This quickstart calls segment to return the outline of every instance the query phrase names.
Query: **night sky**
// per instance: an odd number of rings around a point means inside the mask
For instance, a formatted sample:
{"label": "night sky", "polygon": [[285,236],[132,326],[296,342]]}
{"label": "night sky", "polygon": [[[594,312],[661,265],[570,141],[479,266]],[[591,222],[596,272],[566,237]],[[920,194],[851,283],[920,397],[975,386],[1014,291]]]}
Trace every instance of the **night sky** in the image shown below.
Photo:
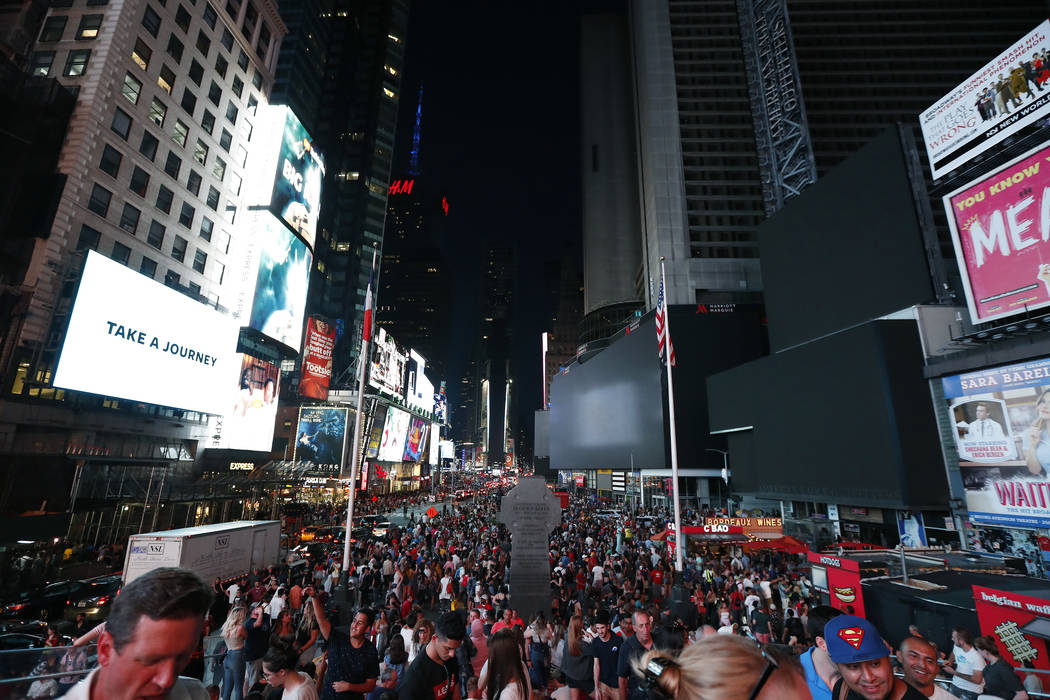
{"label": "night sky", "polygon": [[579,265],[581,239],[579,147],[578,58],[579,5],[573,2],[497,3],[470,1],[451,3],[415,2],[411,26],[401,112],[410,126],[418,80],[424,84],[421,166],[429,192],[438,189],[447,196],[451,207],[447,221],[451,241],[445,249],[453,271],[452,341],[447,365],[451,406],[459,399],[456,393],[472,342],[477,337],[480,302],[477,294],[482,252],[489,242],[517,246],[512,327],[512,371],[518,391],[519,426],[525,421],[531,436],[532,414],[541,405],[540,336],[554,311],[543,272],[568,256]]}

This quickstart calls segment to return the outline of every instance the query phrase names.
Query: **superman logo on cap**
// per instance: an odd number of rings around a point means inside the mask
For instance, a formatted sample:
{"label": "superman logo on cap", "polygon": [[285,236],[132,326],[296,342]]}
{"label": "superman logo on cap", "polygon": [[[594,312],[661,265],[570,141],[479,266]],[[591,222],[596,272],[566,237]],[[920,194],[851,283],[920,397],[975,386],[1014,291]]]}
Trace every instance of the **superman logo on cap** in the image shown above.
{"label": "superman logo on cap", "polygon": [[865,631],[859,627],[846,627],[838,631],[838,635],[842,640],[851,645],[854,649],[859,649],[865,635]]}

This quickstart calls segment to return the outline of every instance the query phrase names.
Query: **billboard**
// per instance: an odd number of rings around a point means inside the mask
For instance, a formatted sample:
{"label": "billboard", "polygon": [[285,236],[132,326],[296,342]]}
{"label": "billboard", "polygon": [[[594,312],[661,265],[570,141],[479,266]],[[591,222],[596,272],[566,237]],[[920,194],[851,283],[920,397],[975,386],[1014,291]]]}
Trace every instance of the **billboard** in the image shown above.
{"label": "billboard", "polygon": [[404,387],[406,368],[409,358],[407,354],[403,353],[397,344],[384,328],[380,327],[375,337],[375,350],[369,374],[369,384],[378,389],[399,397],[404,395]]}
{"label": "billboard", "polygon": [[1044,21],[922,113],[919,118],[933,177],[938,178],[1028,126],[1032,125],[1050,113],[1050,93],[1047,89],[1050,78],[1050,67],[1047,63],[1050,46],[1050,21]]}
{"label": "billboard", "polygon": [[348,409],[331,407],[314,407],[302,406],[300,410],[293,457],[294,461],[313,462],[316,470],[336,475],[341,473],[345,444]]}
{"label": "billboard", "polygon": [[972,591],[981,634],[991,636],[995,639],[1002,659],[1012,666],[1021,667],[1030,664],[1033,668],[1050,671],[1050,646],[1047,641],[1050,637],[1050,606],[1045,598],[1015,592],[992,589],[974,585]]}
{"label": "billboard", "polygon": [[373,417],[373,421],[367,439],[365,454],[365,459],[376,459],[383,439],[387,409],[386,404],[377,406]]}
{"label": "billboard", "polygon": [[427,445],[427,441],[428,423],[421,418],[411,417],[408,429],[403,456],[403,461],[419,461]]}
{"label": "billboard", "polygon": [[269,452],[272,448],[280,385],[280,370],[278,366],[252,356],[242,354],[237,356],[240,360],[237,378],[229,383],[230,394],[226,409],[222,415],[213,417],[211,421],[211,433],[208,448],[261,451]]}
{"label": "billboard", "polygon": [[981,323],[1050,306],[1050,243],[1046,240],[1050,226],[1050,200],[1047,195],[1050,184],[1050,147],[1041,147],[1025,154],[987,175],[943,197],[967,303],[973,323]]}
{"label": "billboard", "polygon": [[1050,482],[1047,478],[1050,454],[1050,357],[1023,363],[944,377],[941,381],[954,430],[954,437],[971,522],[992,525],[1035,528],[1050,527]]}
{"label": "billboard", "polygon": [[432,423],[430,427],[430,444],[428,456],[428,463],[431,465],[437,465],[439,461],[441,439],[440,436],[440,423]]}
{"label": "billboard", "polygon": [[280,221],[303,239],[312,251],[315,241],[325,164],[323,158],[313,146],[313,141],[293,112],[287,106],[258,106],[252,153],[247,169],[249,176],[246,183],[244,200],[249,206],[266,208]]}
{"label": "billboard", "polygon": [[325,319],[310,316],[308,320],[304,345],[299,387],[299,395],[326,401],[332,372],[332,361],[336,335],[336,328]]}
{"label": "billboard", "polygon": [[411,416],[407,412],[388,406],[382,439],[378,452],[379,461],[399,462],[403,460],[405,444]]}
{"label": "billboard", "polygon": [[54,378],[55,387],[222,415],[228,408],[229,392],[240,361],[236,354],[238,326],[228,317],[93,251],[88,251]]}
{"label": "billboard", "polygon": [[408,405],[429,412],[433,412],[435,406],[434,395],[434,386],[425,375],[426,361],[416,350],[410,349],[408,363],[406,401]]}

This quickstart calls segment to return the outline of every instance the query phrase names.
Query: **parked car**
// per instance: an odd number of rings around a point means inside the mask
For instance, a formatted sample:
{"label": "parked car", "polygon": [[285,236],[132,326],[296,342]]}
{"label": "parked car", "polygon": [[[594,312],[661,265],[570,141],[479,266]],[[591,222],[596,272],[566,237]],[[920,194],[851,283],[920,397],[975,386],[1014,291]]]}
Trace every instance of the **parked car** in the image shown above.
{"label": "parked car", "polygon": [[122,581],[122,574],[103,576],[84,581],[91,586],[78,597],[72,599],[70,606],[65,611],[66,618],[73,619],[78,614],[84,614],[87,620],[102,620],[107,618],[113,599],[120,590]]}
{"label": "parked car", "polygon": [[73,599],[78,599],[85,591],[90,589],[90,585],[83,581],[69,580],[53,583],[36,592],[23,592],[16,599],[5,604],[2,612],[4,616],[33,617],[39,617],[45,619],[61,619],[65,610],[71,603]]}
{"label": "parked car", "polygon": [[361,525],[371,528],[373,536],[379,538],[385,538],[392,527],[391,523],[387,517],[382,515],[366,515],[361,518]]}

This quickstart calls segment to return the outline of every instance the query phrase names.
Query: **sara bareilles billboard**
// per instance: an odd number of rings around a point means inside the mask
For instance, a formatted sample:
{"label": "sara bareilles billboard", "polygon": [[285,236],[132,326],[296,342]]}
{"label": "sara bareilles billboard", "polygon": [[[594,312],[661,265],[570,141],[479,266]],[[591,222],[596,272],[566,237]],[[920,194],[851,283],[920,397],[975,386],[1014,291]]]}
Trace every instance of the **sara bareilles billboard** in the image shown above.
{"label": "sara bareilles billboard", "polygon": [[990,321],[1050,305],[1050,191],[1050,147],[1042,147],[1024,155],[984,177],[943,197],[970,314],[975,323]]}
{"label": "sara bareilles billboard", "polygon": [[327,399],[332,370],[332,361],[336,335],[336,328],[325,319],[310,316],[308,320],[303,352],[299,389],[300,396],[323,400]]}
{"label": "sara bareilles billboard", "polygon": [[88,251],[53,382],[55,387],[222,415],[228,407],[230,387],[240,364],[236,350],[238,326],[228,317],[95,252]]}

